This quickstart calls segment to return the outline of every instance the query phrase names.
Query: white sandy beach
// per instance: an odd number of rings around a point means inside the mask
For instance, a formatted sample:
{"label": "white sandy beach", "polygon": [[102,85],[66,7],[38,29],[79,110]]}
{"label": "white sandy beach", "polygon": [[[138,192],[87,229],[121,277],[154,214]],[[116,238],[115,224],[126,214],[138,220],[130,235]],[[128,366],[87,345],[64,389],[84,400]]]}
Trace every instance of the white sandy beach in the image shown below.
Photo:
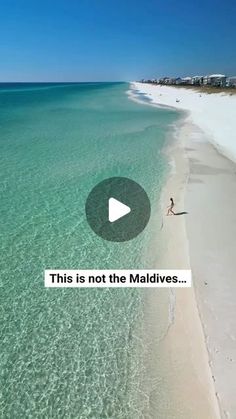
{"label": "white sandy beach", "polygon": [[[170,397],[174,400],[176,417],[185,419],[236,418],[235,380],[236,372],[236,285],[234,272],[236,249],[236,215],[235,211],[236,189],[236,167],[233,162],[236,158],[236,143],[234,139],[236,130],[236,97],[219,94],[205,94],[182,88],[164,87],[135,83],[133,87],[148,96],[153,103],[161,105],[171,106],[188,111],[179,130],[178,139],[168,147],[167,152],[175,168],[168,181],[163,194],[163,213],[171,195],[175,198],[176,204],[175,212],[189,212],[178,216],[164,217],[163,239],[168,237],[159,268],[192,268],[194,287],[191,289],[178,289],[175,294],[175,310],[173,323],[164,342],[167,361],[171,367],[173,386]],[[219,151],[232,159],[225,158]]]}
{"label": "white sandy beach", "polygon": [[[147,95],[147,96],[153,103],[162,105],[171,106],[181,110],[191,111],[191,120],[207,134],[209,140],[226,156],[236,161],[236,103],[236,94],[231,96],[224,93],[211,94],[203,93],[197,91],[184,88],[144,84],[140,83],[135,83],[134,85],[136,89]],[[175,102],[177,98],[180,102]]]}

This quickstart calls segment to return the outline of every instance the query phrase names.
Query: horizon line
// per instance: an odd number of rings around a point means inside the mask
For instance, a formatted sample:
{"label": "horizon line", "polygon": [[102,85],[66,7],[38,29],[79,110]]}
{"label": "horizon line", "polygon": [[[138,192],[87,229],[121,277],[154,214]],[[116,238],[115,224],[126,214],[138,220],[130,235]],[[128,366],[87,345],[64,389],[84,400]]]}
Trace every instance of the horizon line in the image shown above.
{"label": "horizon line", "polygon": [[0,81],[0,85],[2,83],[115,83],[128,83],[131,81],[122,80],[118,80],[98,81],[77,81],[69,81],[51,80],[43,81],[39,80],[29,81],[21,81],[15,80],[13,81]]}

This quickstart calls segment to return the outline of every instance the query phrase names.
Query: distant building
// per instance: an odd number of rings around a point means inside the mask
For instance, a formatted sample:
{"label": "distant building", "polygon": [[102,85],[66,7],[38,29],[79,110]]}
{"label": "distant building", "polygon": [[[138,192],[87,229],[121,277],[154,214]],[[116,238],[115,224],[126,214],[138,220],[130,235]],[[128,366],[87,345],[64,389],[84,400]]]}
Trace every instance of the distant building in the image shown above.
{"label": "distant building", "polygon": [[169,77],[164,77],[160,79],[159,82],[161,84],[170,84],[171,78]]}
{"label": "distant building", "polygon": [[191,77],[183,77],[185,78],[181,78],[182,82],[181,84],[186,84],[184,85],[188,84],[187,85],[190,84],[191,84]]}
{"label": "distant building", "polygon": [[231,76],[233,77],[227,77],[226,80],[226,87],[236,87],[236,76]]}
{"label": "distant building", "polygon": [[195,76],[191,78],[191,84],[194,85],[199,85],[203,84],[203,76]]}
{"label": "distant building", "polygon": [[169,80],[169,84],[175,85],[176,83],[176,78],[170,78]]}
{"label": "distant building", "polygon": [[191,77],[187,76],[188,77],[163,77],[159,79],[147,79],[149,80],[142,79],[142,83],[146,83],[164,85],[193,85],[200,86],[225,87],[236,87],[236,76],[228,77],[222,74],[211,74],[213,75],[199,76],[199,75]]}
{"label": "distant building", "polygon": [[210,77],[208,76],[204,76],[203,79],[203,85],[210,85]]}
{"label": "distant building", "polygon": [[209,85],[217,87],[225,87],[226,85],[226,81],[227,77],[225,75],[219,74],[213,74],[211,75],[205,76],[203,79],[203,84],[205,85]]}
{"label": "distant building", "polygon": [[177,85],[181,85],[182,83],[182,79],[183,78],[179,77],[175,79],[175,84]]}

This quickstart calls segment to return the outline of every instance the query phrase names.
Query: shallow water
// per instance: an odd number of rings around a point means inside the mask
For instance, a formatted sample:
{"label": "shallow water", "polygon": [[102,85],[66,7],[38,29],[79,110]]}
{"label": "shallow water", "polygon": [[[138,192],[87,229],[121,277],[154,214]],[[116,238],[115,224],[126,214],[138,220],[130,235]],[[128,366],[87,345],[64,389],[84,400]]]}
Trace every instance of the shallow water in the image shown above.
{"label": "shallow water", "polygon": [[143,375],[146,369],[143,354],[142,328],[144,313],[144,300],[142,292],[136,289],[81,290],[77,289],[45,289],[43,283],[44,268],[153,268],[158,255],[148,247],[153,231],[155,211],[153,211],[149,225],[141,235],[128,243],[116,243],[106,242],[94,235],[87,224],[84,211],[85,200],[92,187],[103,179],[113,176],[129,177],[142,185],[150,197],[152,208],[158,208],[158,202],[167,164],[161,151],[164,143],[177,117],[174,111],[133,102],[126,93],[129,85],[122,83],[86,83],[82,84],[28,84],[0,85],[0,188],[1,193],[0,216],[1,281],[0,374],[1,378],[0,409],[2,417],[39,418],[140,418],[147,401],[143,393]]}

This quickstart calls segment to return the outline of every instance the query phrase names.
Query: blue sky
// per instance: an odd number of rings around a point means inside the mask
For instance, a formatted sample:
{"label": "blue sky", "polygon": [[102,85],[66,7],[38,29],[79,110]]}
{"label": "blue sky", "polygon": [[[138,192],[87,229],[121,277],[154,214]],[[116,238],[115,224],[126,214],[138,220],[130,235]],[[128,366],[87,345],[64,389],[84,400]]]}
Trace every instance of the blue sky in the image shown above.
{"label": "blue sky", "polygon": [[130,80],[149,77],[188,75],[213,73],[218,72],[236,76],[236,56],[235,52],[236,32],[236,0],[228,0],[224,2],[217,0],[167,0],[163,1],[155,0],[76,0],[0,0],[0,81],[59,81]]}

